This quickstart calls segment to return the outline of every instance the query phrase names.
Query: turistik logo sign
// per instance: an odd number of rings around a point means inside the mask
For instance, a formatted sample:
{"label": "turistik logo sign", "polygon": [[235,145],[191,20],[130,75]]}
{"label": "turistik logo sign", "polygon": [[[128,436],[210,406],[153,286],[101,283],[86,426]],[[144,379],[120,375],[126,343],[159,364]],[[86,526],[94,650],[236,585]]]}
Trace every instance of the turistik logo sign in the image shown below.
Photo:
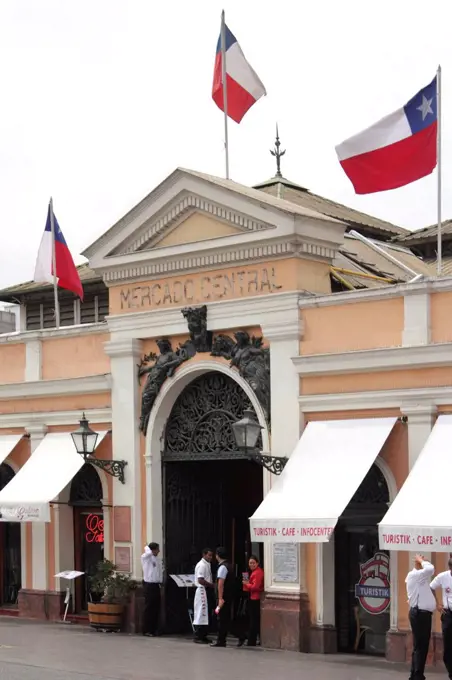
{"label": "turistik logo sign", "polygon": [[372,558],[360,566],[361,577],[359,581],[355,586],[355,596],[364,610],[370,614],[374,615],[378,615],[386,611],[390,604],[389,557],[384,553],[380,552],[376,552]]}

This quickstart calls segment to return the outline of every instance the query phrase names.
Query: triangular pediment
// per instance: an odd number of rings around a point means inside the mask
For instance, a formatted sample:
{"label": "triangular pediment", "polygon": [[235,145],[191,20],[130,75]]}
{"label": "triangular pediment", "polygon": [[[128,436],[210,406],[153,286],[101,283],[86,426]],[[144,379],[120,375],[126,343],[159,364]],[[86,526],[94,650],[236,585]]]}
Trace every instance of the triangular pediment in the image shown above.
{"label": "triangular pediment", "polygon": [[[334,248],[339,235],[342,241],[344,225],[332,219],[229,180],[224,180],[179,168],[82,253],[89,259],[90,268],[103,274],[105,281],[116,281],[127,278],[140,278],[225,264],[259,259],[285,256],[301,250],[312,256],[329,257],[329,248]],[[306,233],[309,243],[300,247],[301,232]]]}
{"label": "triangular pediment", "polygon": [[118,255],[151,250],[155,248],[169,247],[209,240],[266,229],[272,229],[272,225],[256,221],[241,213],[230,209],[200,196],[183,192],[179,197],[166,205],[163,210],[146,222],[128,238],[110,252],[109,255]]}
{"label": "triangular pediment", "polygon": [[140,248],[143,250],[150,248],[173,246],[219,238],[236,234],[243,233],[244,229],[230,223],[213,218],[210,214],[197,211],[195,211],[180,222],[176,223],[174,227],[156,236]]}

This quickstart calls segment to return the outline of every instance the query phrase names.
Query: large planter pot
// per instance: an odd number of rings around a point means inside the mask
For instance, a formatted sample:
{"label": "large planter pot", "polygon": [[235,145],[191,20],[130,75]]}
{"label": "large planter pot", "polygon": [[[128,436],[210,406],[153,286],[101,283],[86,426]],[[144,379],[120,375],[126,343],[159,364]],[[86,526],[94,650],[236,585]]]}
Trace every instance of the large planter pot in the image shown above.
{"label": "large planter pot", "polygon": [[91,627],[97,630],[114,631],[118,631],[122,629],[124,606],[123,604],[97,603],[90,602],[88,605],[88,614]]}

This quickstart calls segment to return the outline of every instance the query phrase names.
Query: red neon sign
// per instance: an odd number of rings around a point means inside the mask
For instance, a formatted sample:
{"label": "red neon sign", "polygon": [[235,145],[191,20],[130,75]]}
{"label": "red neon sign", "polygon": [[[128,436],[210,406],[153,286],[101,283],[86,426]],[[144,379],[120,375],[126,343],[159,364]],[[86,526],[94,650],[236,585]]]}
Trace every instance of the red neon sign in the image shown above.
{"label": "red neon sign", "polygon": [[89,514],[86,520],[85,527],[86,527],[85,540],[89,543],[104,543],[104,522],[103,517],[95,514]]}

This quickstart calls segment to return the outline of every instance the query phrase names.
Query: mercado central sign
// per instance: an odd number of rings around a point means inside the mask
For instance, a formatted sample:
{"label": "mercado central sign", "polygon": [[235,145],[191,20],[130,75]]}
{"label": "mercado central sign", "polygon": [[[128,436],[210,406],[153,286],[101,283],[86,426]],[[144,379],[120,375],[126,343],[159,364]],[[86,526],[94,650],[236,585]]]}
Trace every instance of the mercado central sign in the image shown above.
{"label": "mercado central sign", "polygon": [[287,279],[287,271],[283,273],[284,262],[279,262],[274,265],[251,268],[232,268],[228,270],[198,274],[187,277],[173,277],[121,287],[114,287],[110,289],[110,300],[114,311],[135,311],[172,306],[188,305],[216,300],[227,299],[257,295],[263,295],[277,292],[285,288],[284,284]]}

